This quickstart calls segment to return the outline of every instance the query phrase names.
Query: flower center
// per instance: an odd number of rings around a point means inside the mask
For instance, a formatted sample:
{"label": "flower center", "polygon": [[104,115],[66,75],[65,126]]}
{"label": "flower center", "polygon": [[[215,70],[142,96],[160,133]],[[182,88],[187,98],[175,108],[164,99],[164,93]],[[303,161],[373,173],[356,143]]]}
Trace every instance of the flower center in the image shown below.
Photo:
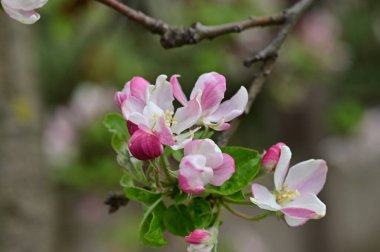
{"label": "flower center", "polygon": [[167,110],[164,115],[165,120],[165,124],[170,127],[172,125],[177,123],[176,119],[174,117],[173,119],[174,112],[172,111]]}
{"label": "flower center", "polygon": [[297,190],[291,191],[293,190],[287,190],[286,188],[278,192],[276,192],[276,200],[278,203],[282,203],[286,201],[290,201],[295,199],[296,197],[300,196],[300,192]]}

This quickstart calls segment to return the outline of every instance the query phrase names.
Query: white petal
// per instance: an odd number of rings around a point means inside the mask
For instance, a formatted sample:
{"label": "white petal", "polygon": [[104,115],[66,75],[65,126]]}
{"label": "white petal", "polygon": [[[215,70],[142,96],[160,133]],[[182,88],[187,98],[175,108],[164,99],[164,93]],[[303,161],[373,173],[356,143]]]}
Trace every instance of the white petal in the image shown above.
{"label": "white petal", "polygon": [[151,90],[150,97],[149,96],[150,101],[154,103],[166,112],[167,110],[169,111],[173,111],[174,109],[173,105],[174,97],[172,88],[171,84],[167,81],[166,80],[167,76],[165,75],[161,75],[156,79],[156,84],[153,90]]}
{"label": "white petal", "polygon": [[25,11],[26,10],[15,9],[10,7],[6,4],[3,2],[1,2],[4,9],[7,14],[12,18],[24,24],[32,24],[36,22],[40,19],[40,15],[38,13],[33,10],[29,10]]}
{"label": "white petal", "polygon": [[285,181],[285,185],[291,190],[297,190],[303,193],[311,193],[318,194],[324,186],[326,179],[328,169],[325,160],[316,160],[312,159],[300,163],[290,168],[287,177]]}
{"label": "white petal", "polygon": [[206,119],[212,122],[218,122],[223,120],[223,122],[228,122],[232,120],[243,113],[246,107],[248,100],[248,93],[245,87],[241,87],[237,93],[229,100],[223,102],[215,112]]}
{"label": "white petal", "polygon": [[277,164],[274,174],[274,179],[275,187],[277,191],[281,191],[284,181],[286,175],[288,170],[289,164],[292,154],[288,146],[282,146],[281,149],[281,153],[280,158]]}
{"label": "white petal", "polygon": [[316,195],[311,193],[306,193],[308,194],[303,194],[292,201],[283,205],[282,211],[283,213],[292,217],[312,219],[316,219],[324,217],[326,213],[326,206]]}
{"label": "white petal", "polygon": [[3,3],[13,9],[23,10],[25,11],[29,11],[40,8],[47,3],[47,0],[2,0]]}
{"label": "white petal", "polygon": [[286,215],[284,216],[285,220],[289,226],[294,227],[300,226],[304,224],[308,221],[308,219],[302,218],[291,217]]}
{"label": "white petal", "polygon": [[174,133],[178,134],[191,127],[196,124],[201,114],[201,108],[199,100],[199,98],[195,98],[191,100],[183,107],[178,109],[177,110],[174,116],[174,118],[176,123],[172,125],[172,129]]}
{"label": "white petal", "polygon": [[184,153],[186,155],[200,154],[206,157],[206,166],[213,168],[220,166],[223,162],[223,155],[220,149],[215,143],[215,142],[210,139],[196,139],[198,140],[194,140],[185,146]]}
{"label": "white petal", "polygon": [[276,196],[272,193],[265,187],[261,185],[257,184],[253,184],[252,187],[252,191],[253,197],[250,198],[251,202],[255,204],[259,207],[270,211],[277,211],[281,209],[281,206],[277,204],[276,200]]}

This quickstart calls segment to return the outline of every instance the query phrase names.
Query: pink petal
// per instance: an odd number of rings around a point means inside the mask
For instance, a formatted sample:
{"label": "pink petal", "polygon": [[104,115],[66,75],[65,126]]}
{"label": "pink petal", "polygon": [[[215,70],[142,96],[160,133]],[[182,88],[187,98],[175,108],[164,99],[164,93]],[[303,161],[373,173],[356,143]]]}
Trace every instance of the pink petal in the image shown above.
{"label": "pink petal", "polygon": [[311,193],[306,193],[308,194],[301,194],[301,196],[297,198],[292,201],[285,204],[281,210],[284,214],[289,216],[298,218],[315,219],[325,216],[326,212],[326,208],[325,204],[321,201],[320,201],[316,195]]}
{"label": "pink petal", "polygon": [[[128,97],[123,103],[122,106],[122,111],[123,115],[126,120],[129,120],[129,118],[133,113],[137,113],[141,114],[143,113],[145,104],[143,102],[136,98],[132,96]],[[139,123],[135,122],[133,123],[137,124]]]}
{"label": "pink petal", "polygon": [[170,82],[171,84],[173,89],[174,97],[184,106],[188,103],[186,96],[183,91],[179,82],[177,78],[181,76],[179,75],[173,75],[172,77],[171,75]]}
{"label": "pink petal", "polygon": [[183,149],[187,144],[191,142],[194,136],[195,132],[196,132],[202,127],[198,127],[194,129],[178,135],[176,136],[175,137],[176,144],[170,147],[173,149],[176,150]]}
{"label": "pink petal", "polygon": [[289,226],[293,227],[297,227],[305,224],[309,219],[305,218],[298,218],[285,215],[285,217],[284,215],[285,220]]}
{"label": "pink petal", "polygon": [[140,160],[148,160],[153,159],[159,156],[163,153],[163,147],[159,139],[155,136],[142,130],[137,130],[132,136],[129,141],[128,144],[129,149],[132,155],[136,158]]}
{"label": "pink petal", "polygon": [[284,146],[285,146],[285,144],[281,142],[278,143],[270,147],[268,151],[265,154],[262,159],[262,165],[266,171],[271,172],[273,172],[275,169],[280,158],[281,152],[281,147]]}
{"label": "pink petal", "polygon": [[33,10],[28,10],[16,9],[11,7],[7,4],[5,2],[1,1],[3,7],[6,13],[12,18],[24,24],[32,24],[36,22],[40,19],[40,15],[35,11],[32,9]]}
{"label": "pink petal", "polygon": [[281,191],[283,186],[284,180],[288,170],[289,164],[292,154],[288,146],[282,146],[281,149],[281,153],[280,158],[277,165],[275,169],[274,178],[275,187],[277,191]]}
{"label": "pink petal", "polygon": [[204,186],[209,182],[213,175],[212,169],[205,166],[206,162],[206,158],[201,155],[191,155],[183,157],[180,163],[179,174],[179,185],[182,191],[193,194],[202,194],[205,190]]}
{"label": "pink petal", "polygon": [[131,135],[139,129],[138,125],[137,125],[134,123],[130,121],[127,121],[127,127],[130,134]]}
{"label": "pink petal", "polygon": [[161,143],[165,145],[171,146],[175,144],[174,138],[172,132],[170,128],[165,122],[165,121],[164,117],[160,117],[158,121],[157,126],[155,129],[155,132],[158,137],[159,138]]}
{"label": "pink petal", "polygon": [[257,184],[253,184],[252,187],[252,191],[253,197],[250,198],[251,202],[255,204],[259,207],[266,210],[273,211],[277,211],[281,209],[281,206],[277,204],[276,200],[276,196],[272,193],[265,187],[261,185]]}
{"label": "pink petal", "polygon": [[201,101],[202,113],[205,117],[211,114],[216,111],[224,97],[224,94],[226,90],[226,80],[224,76],[219,74],[215,72],[210,73],[202,74],[198,79],[192,91],[190,99],[193,99],[197,94],[200,90],[202,93]]}
{"label": "pink petal", "polygon": [[188,243],[193,244],[200,244],[206,242],[211,239],[212,235],[206,230],[201,229],[197,229],[189,233],[189,235],[185,237],[185,241]]}
{"label": "pink petal", "polygon": [[144,103],[146,102],[146,98],[147,90],[149,83],[148,81],[141,77],[133,77],[130,82],[130,89],[131,95],[135,97]]}
{"label": "pink petal", "polygon": [[127,82],[122,90],[115,93],[114,100],[118,107],[121,109],[124,102],[130,95],[130,82]]}
{"label": "pink petal", "polygon": [[195,98],[191,100],[183,107],[178,109],[177,110],[174,116],[175,122],[177,122],[172,125],[172,129],[174,133],[179,134],[185,130],[188,129],[197,123],[198,119],[200,118],[201,112],[201,107],[198,99],[196,98]]}
{"label": "pink petal", "polygon": [[185,146],[184,151],[185,156],[190,155],[202,155],[206,157],[206,166],[213,168],[220,166],[223,162],[223,155],[219,147],[210,139],[197,139],[189,143]]}
{"label": "pink petal", "polygon": [[216,186],[220,186],[229,179],[231,178],[235,171],[235,164],[234,160],[230,155],[226,154],[223,153],[223,163],[219,166],[215,168],[213,168],[214,175],[210,182],[212,185]]}
{"label": "pink petal", "polygon": [[246,107],[248,100],[248,93],[245,87],[241,87],[237,93],[229,100],[226,101],[222,103],[216,111],[207,118],[209,120],[213,122],[218,122],[222,120],[225,122],[228,122],[241,115],[244,111]]}
{"label": "pink petal", "polygon": [[316,160],[312,159],[300,163],[290,168],[285,183],[289,189],[293,190],[297,190],[303,193],[311,193],[318,194],[322,189],[325,183],[327,174],[328,168],[324,160]]}

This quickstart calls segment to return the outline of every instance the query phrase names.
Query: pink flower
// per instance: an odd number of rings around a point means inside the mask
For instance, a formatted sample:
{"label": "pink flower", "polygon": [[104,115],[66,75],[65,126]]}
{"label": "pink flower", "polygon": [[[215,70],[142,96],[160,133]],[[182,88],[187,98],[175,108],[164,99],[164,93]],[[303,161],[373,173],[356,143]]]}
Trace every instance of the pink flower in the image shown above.
{"label": "pink flower", "polygon": [[230,155],[222,153],[218,146],[210,139],[201,139],[197,140],[193,140],[186,145],[184,149],[184,156],[180,162],[179,175],[179,185],[182,191],[193,194],[200,194],[204,192],[206,184],[211,184],[215,186],[220,186],[232,176],[235,171],[235,164],[233,159]]}
{"label": "pink flower", "polygon": [[[139,129],[144,131],[149,135],[153,135],[161,144],[170,146],[174,149],[184,148],[182,147],[193,138],[194,130],[184,132],[194,125],[200,113],[200,104],[197,98],[175,111],[173,104],[174,98],[172,89],[170,83],[166,81],[166,75],[160,75],[156,81],[156,85],[151,85],[144,79],[140,77],[135,77],[130,81],[126,83],[122,91],[115,93],[115,102],[121,109],[124,117],[127,121],[127,125],[131,135]],[[143,147],[136,147],[137,143],[147,145],[141,137],[141,141],[137,141],[134,145],[138,151],[147,150]],[[136,156],[146,157],[151,155],[141,153]]]}
{"label": "pink flower", "polygon": [[271,146],[269,150],[265,153],[262,159],[262,165],[264,169],[268,172],[273,172],[275,169],[280,157],[281,151],[281,147],[285,145],[284,143],[280,142],[275,145]]}
{"label": "pink flower", "polygon": [[312,159],[296,164],[288,170],[289,164],[291,157],[291,152],[288,146],[284,145],[281,148],[281,154],[275,169],[274,178],[275,189],[272,193],[264,186],[257,184],[252,184],[252,190],[253,196],[250,200],[259,207],[271,211],[281,211],[285,216],[285,220],[289,226],[299,226],[304,224],[310,219],[318,219],[326,215],[326,207],[324,203],[320,201],[316,195],[321,191],[325,183],[328,168],[325,161]]}
{"label": "pink flower", "polygon": [[163,147],[159,139],[154,135],[146,132],[142,130],[138,130],[133,133],[133,134],[128,143],[128,146],[131,153],[134,157],[140,160],[148,160],[153,159],[160,156],[161,155],[163,151]]}
{"label": "pink flower", "polygon": [[22,23],[27,24],[32,24],[39,20],[41,16],[34,10],[40,8],[47,3],[48,0],[1,0],[1,3],[6,13],[12,18]]}
{"label": "pink flower", "polygon": [[187,249],[188,252],[211,252],[217,242],[217,234],[218,232],[216,228],[211,228],[210,230],[198,229],[191,231],[189,235],[185,237],[185,241],[190,244],[189,245]]}
{"label": "pink flower", "polygon": [[190,101],[188,101],[177,79],[180,75],[173,75],[170,80],[173,88],[173,92],[175,97],[181,104],[185,106],[190,103],[199,96],[201,96],[199,100],[201,108],[201,112],[197,121],[198,124],[202,124],[220,131],[228,129],[231,126],[227,123],[243,113],[248,101],[248,93],[245,87],[241,87],[237,93],[229,100],[222,103],[226,89],[226,80],[224,76],[215,72],[211,72],[200,75],[190,95]]}

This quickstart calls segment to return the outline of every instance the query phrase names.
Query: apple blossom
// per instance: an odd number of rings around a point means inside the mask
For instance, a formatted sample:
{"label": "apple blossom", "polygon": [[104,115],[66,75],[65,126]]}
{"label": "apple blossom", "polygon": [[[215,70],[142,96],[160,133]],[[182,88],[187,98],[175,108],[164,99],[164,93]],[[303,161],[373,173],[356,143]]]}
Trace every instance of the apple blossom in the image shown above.
{"label": "apple blossom", "polygon": [[190,100],[189,102],[183,92],[178,80],[179,75],[173,75],[170,79],[173,89],[174,96],[184,107],[199,95],[201,96],[200,99],[201,113],[197,121],[198,124],[205,125],[216,130],[222,131],[227,129],[231,126],[227,123],[243,113],[248,101],[248,93],[245,87],[241,87],[237,93],[229,100],[222,103],[226,89],[226,80],[224,76],[215,72],[211,72],[200,75],[190,95]]}
{"label": "apple blossom", "polygon": [[22,23],[27,24],[32,24],[39,20],[41,16],[34,10],[40,8],[47,3],[48,0],[1,0],[1,3],[6,13],[12,18]]}
{"label": "apple blossom", "polygon": [[259,207],[271,211],[281,211],[285,216],[285,220],[289,226],[299,226],[304,224],[310,219],[317,219],[325,216],[326,212],[326,207],[324,203],[320,201],[316,195],[321,191],[325,183],[328,168],[325,161],[312,159],[299,163],[288,169],[291,156],[291,152],[288,146],[284,145],[281,148],[280,157],[276,166],[274,174],[275,191],[271,192],[264,186],[257,184],[252,184],[252,192],[253,196],[250,200]]}
{"label": "apple blossom", "polygon": [[220,186],[232,176],[235,171],[235,163],[233,158],[229,155],[221,152],[220,148],[210,139],[197,139],[199,140],[194,140],[185,145],[184,152],[184,156],[180,162],[179,171],[179,185],[182,191],[193,194],[200,194],[204,192],[206,184],[211,184],[215,186]]}
{"label": "apple blossom", "polygon": [[[154,144],[155,151],[147,153],[143,153],[137,154],[137,151],[149,150],[144,147],[149,143],[144,141],[154,141],[154,143],[160,142],[160,144],[170,146],[174,149],[182,148],[186,143],[192,139],[194,131],[183,132],[194,125],[200,113],[200,107],[199,98],[188,103],[174,112],[174,108],[173,104],[174,98],[172,89],[170,83],[166,81],[166,75],[161,75],[157,78],[156,85],[150,85],[148,81],[140,77],[134,77],[131,81],[127,82],[122,91],[116,93],[114,98],[116,103],[122,111],[124,117],[127,121],[128,130],[133,136],[138,129],[146,132],[147,138],[142,137],[142,132],[140,132],[139,137],[133,140],[140,139],[133,144],[134,152],[138,157],[150,157],[153,152],[156,156],[160,149],[161,153],[164,147]],[[138,146],[140,143],[145,146]]]}
{"label": "apple blossom", "polygon": [[217,242],[217,236],[218,230],[215,228],[211,228],[210,230],[198,229],[191,231],[189,235],[185,237],[185,241],[190,244],[189,245],[187,249],[188,252],[211,252]]}
{"label": "apple blossom", "polygon": [[280,142],[276,144],[270,147],[270,148],[263,156],[262,161],[262,165],[264,169],[268,172],[272,172],[274,171],[280,157],[281,149],[281,147],[285,145],[284,143]]}

